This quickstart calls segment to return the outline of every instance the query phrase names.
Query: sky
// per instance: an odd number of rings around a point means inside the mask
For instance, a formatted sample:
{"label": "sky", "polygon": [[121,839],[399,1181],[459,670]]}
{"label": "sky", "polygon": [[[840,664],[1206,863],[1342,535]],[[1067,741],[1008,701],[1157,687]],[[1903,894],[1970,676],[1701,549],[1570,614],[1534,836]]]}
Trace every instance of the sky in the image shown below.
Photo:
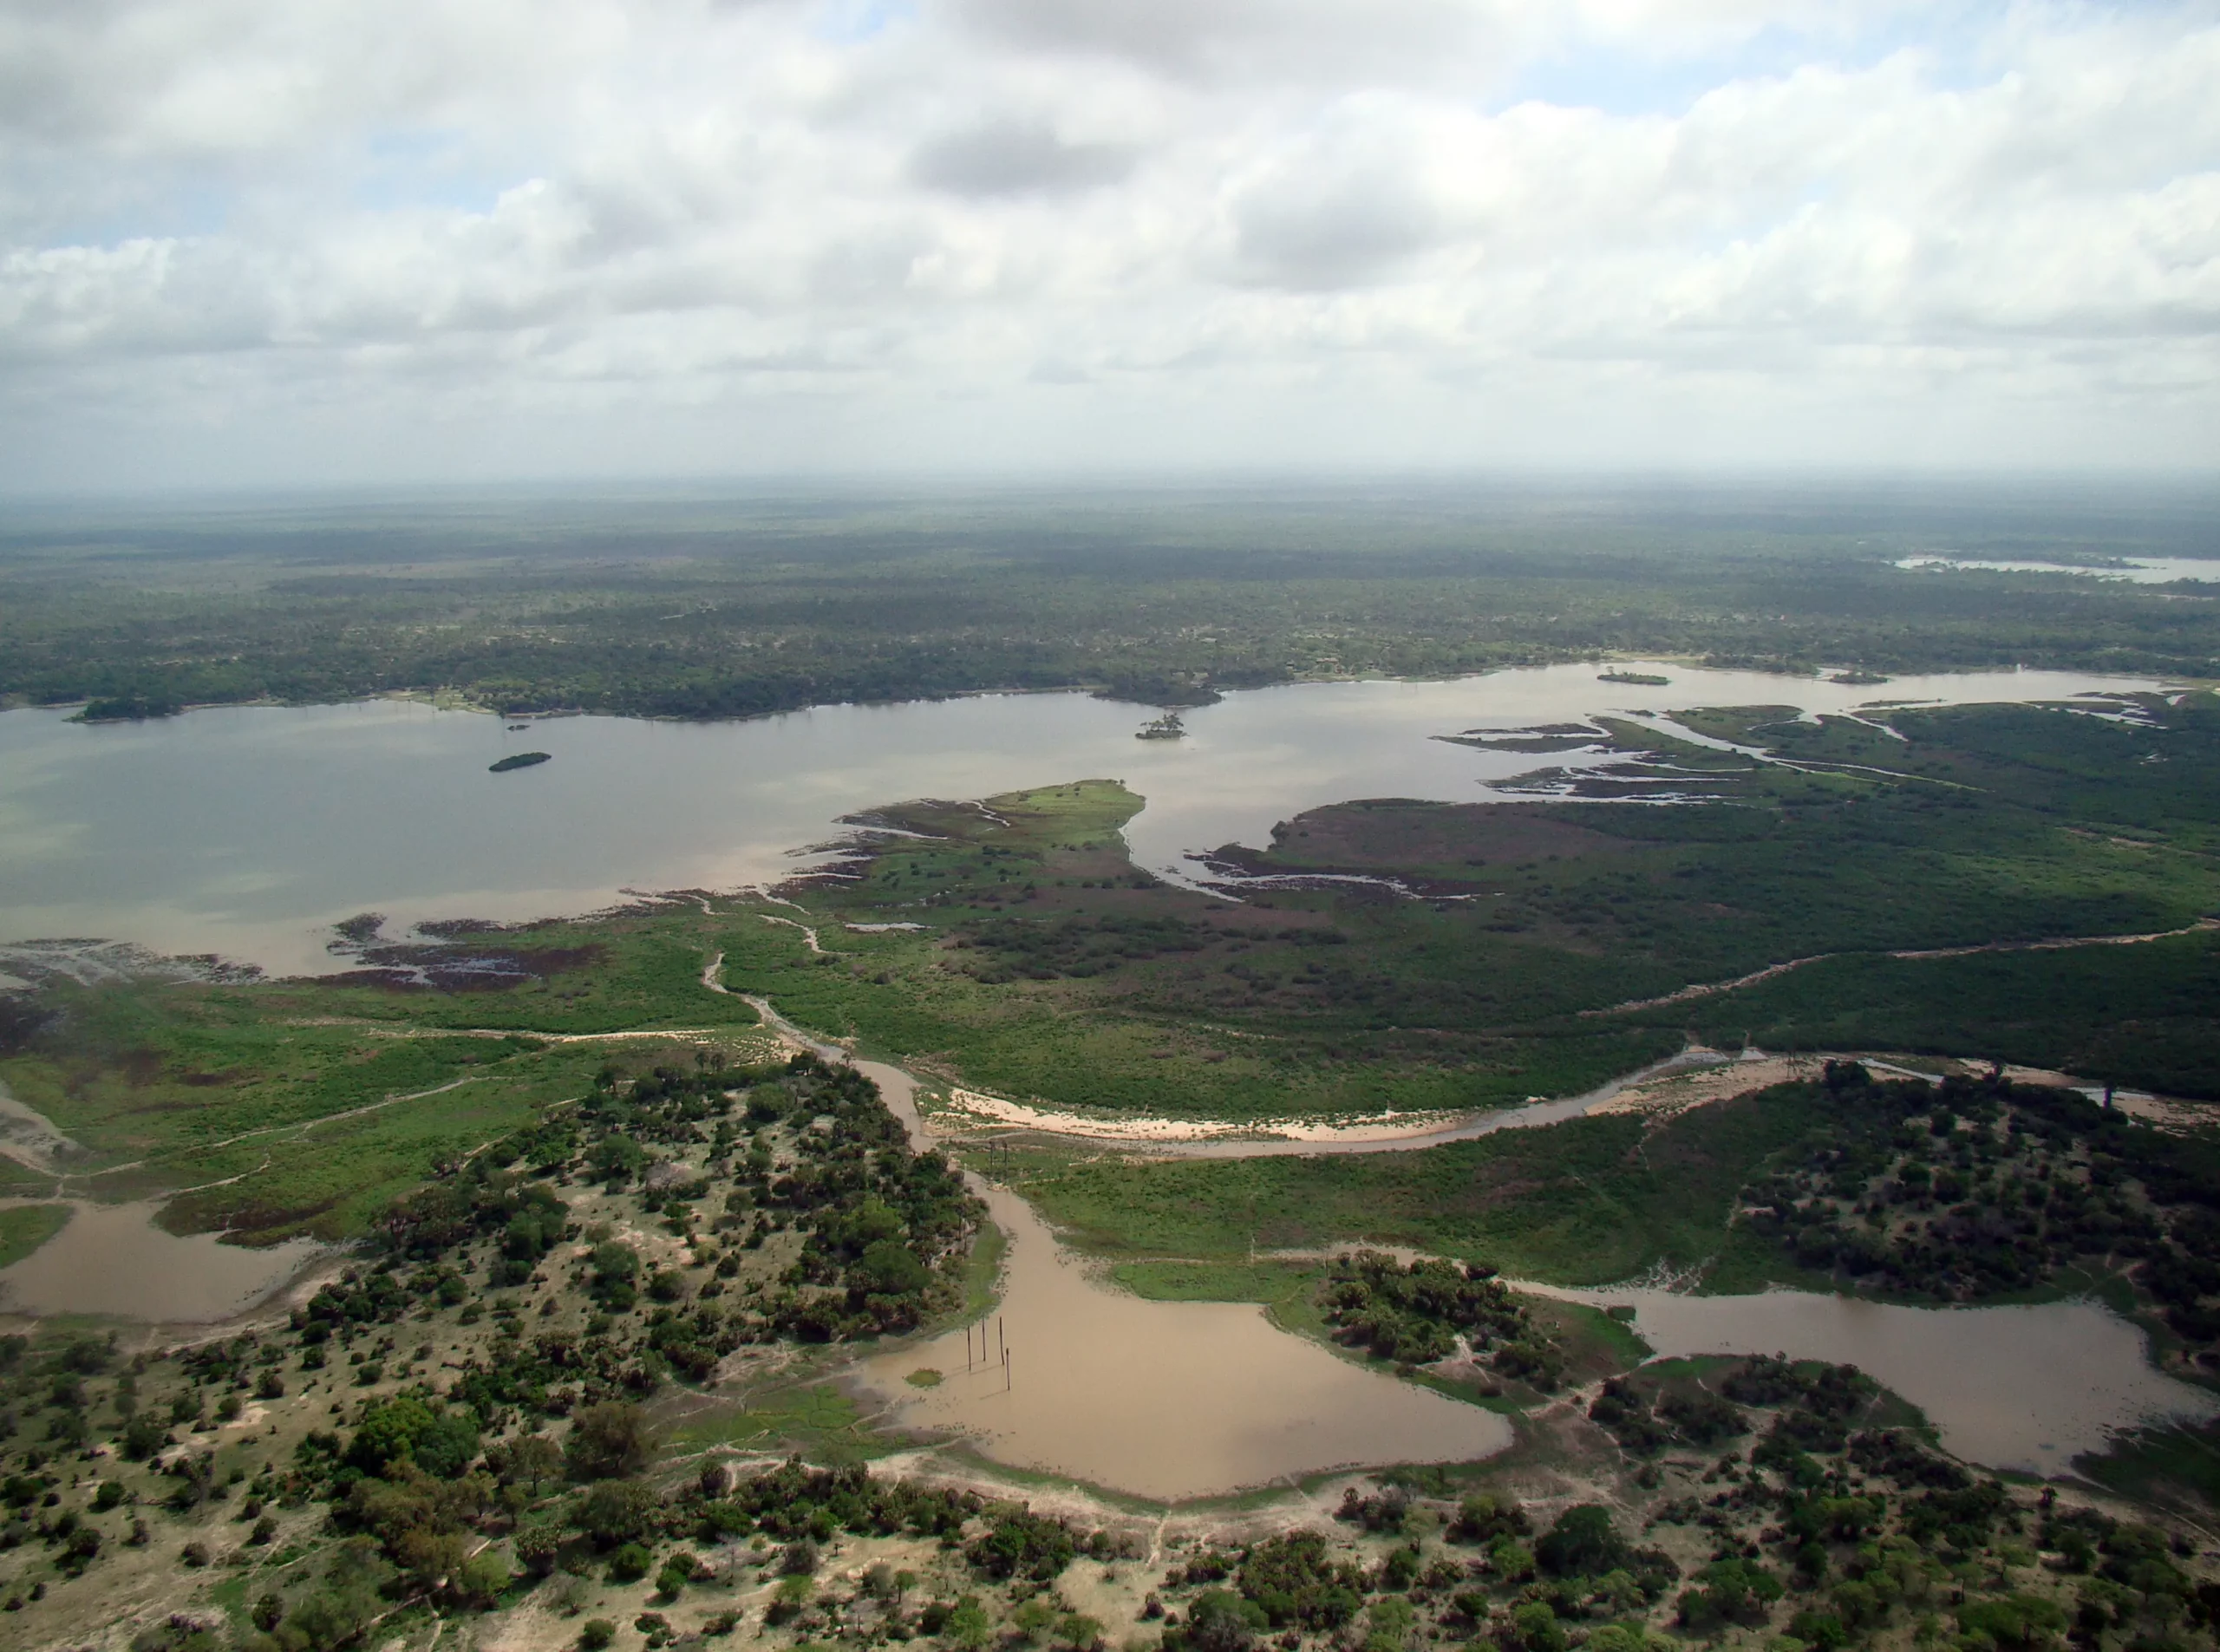
{"label": "sky", "polygon": [[1897,0],[0,0],[0,490],[15,493],[661,476],[1730,467],[2137,471],[2220,467],[2220,4],[1974,4]]}

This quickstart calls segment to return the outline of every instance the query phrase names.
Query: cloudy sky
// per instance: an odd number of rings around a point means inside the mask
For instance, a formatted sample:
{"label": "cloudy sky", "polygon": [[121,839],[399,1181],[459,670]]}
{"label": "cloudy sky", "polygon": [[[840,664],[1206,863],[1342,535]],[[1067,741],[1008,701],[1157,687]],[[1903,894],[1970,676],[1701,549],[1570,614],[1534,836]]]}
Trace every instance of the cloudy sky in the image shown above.
{"label": "cloudy sky", "polygon": [[0,0],[0,488],[24,489],[750,473],[1679,466],[2212,467],[2220,460],[2220,4],[1979,4],[1887,0]]}

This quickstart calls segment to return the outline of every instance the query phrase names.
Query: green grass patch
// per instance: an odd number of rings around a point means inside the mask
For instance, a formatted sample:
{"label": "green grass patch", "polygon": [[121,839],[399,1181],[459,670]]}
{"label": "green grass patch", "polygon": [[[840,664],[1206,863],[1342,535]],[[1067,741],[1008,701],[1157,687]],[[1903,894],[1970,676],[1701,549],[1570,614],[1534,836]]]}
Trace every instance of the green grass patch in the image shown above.
{"label": "green grass patch", "polygon": [[680,1455],[722,1446],[762,1452],[793,1451],[817,1463],[836,1466],[872,1460],[900,1447],[867,1427],[855,1401],[827,1380],[806,1380],[782,1385],[749,1397],[741,1406],[696,1414],[675,1426],[664,1438],[668,1451]]}
{"label": "green grass patch", "polygon": [[1791,1086],[1691,1111],[1652,1133],[1642,1120],[1623,1114],[1577,1120],[1549,1129],[1513,1131],[1413,1153],[1237,1160],[1089,1161],[1045,1151],[1012,1154],[1021,1190],[1077,1245],[1113,1257],[1231,1260],[1260,1250],[1308,1249],[1360,1242],[1403,1245],[1495,1266],[1509,1276],[1568,1284],[1603,1284],[1630,1277],[1659,1263],[1688,1268],[1712,1259],[1724,1246],[1734,1198],[1753,1165],[1810,1129],[1817,1100],[1812,1087]]}
{"label": "green grass patch", "polygon": [[0,1270],[27,1258],[66,1226],[72,1214],[69,1205],[56,1204],[18,1206],[0,1210]]}
{"label": "green grass patch", "polygon": [[1263,1262],[1150,1260],[1120,1263],[1111,1269],[1111,1278],[1120,1286],[1147,1300],[1173,1302],[1237,1302],[1278,1305],[1308,1295],[1322,1274],[1316,1263],[1279,1261]]}

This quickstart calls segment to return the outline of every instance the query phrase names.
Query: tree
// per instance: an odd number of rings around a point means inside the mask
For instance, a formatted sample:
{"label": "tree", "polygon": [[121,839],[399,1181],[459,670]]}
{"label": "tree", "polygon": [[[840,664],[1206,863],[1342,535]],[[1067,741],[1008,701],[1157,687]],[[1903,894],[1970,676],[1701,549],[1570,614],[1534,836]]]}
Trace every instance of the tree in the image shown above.
{"label": "tree", "polygon": [[577,1414],[564,1447],[571,1477],[581,1480],[612,1479],[635,1473],[647,1464],[653,1440],[643,1413],[635,1405],[613,1401],[583,1407]]}
{"label": "tree", "polygon": [[519,1564],[532,1577],[545,1577],[553,1570],[559,1557],[563,1541],[562,1529],[551,1522],[540,1522],[519,1527],[514,1538],[514,1549]]}
{"label": "tree", "polygon": [[952,1643],[970,1652],[985,1645],[989,1638],[990,1628],[984,1611],[976,1596],[964,1596],[957,1604],[947,1618],[943,1632]]}
{"label": "tree", "polygon": [[1628,1547],[1614,1528],[1608,1511],[1597,1505],[1578,1505],[1565,1510],[1536,1545],[1535,1558],[1544,1570],[1557,1577],[1584,1577],[1600,1575],[1622,1567],[1628,1557]]}
{"label": "tree", "polygon": [[454,1479],[461,1475],[478,1454],[479,1432],[476,1416],[465,1407],[450,1410],[406,1394],[369,1408],[347,1453],[347,1463],[368,1474],[381,1474],[405,1458],[436,1478]]}
{"label": "tree", "polygon": [[533,1495],[537,1496],[544,1481],[556,1475],[564,1466],[565,1454],[561,1447],[542,1434],[527,1434],[511,1441],[500,1449],[495,1466],[499,1477],[506,1483],[528,1485]]}
{"label": "tree", "polygon": [[166,1427],[151,1412],[140,1412],[132,1417],[124,1429],[121,1446],[122,1453],[128,1460],[144,1461],[162,1447],[166,1435]]}
{"label": "tree", "polygon": [[579,1499],[571,1522],[602,1549],[637,1539],[646,1534],[656,1507],[651,1489],[635,1481],[607,1480],[596,1483]]}
{"label": "tree", "polygon": [[924,1290],[931,1282],[931,1274],[908,1247],[895,1239],[876,1241],[865,1250],[855,1270],[869,1290],[889,1295],[913,1295]]}
{"label": "tree", "polygon": [[480,1606],[490,1604],[513,1582],[509,1565],[489,1546],[466,1559],[458,1570],[449,1575],[449,1591],[466,1603]]}
{"label": "tree", "polygon": [[1543,1602],[1531,1602],[1517,1606],[1502,1639],[1508,1652],[1566,1652],[1567,1635],[1550,1606]]}
{"label": "tree", "polygon": [[1198,1652],[1246,1652],[1254,1644],[1257,1630],[1266,1624],[1263,1612],[1230,1590],[1211,1589],[1198,1594],[1189,1612],[1188,1644]]}

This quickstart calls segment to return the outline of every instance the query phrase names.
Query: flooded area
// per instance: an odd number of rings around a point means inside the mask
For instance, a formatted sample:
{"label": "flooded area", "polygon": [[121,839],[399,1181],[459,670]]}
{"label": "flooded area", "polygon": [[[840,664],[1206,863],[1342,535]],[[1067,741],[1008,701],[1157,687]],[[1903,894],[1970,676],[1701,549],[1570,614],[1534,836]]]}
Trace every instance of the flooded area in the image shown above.
{"label": "flooded area", "polygon": [[1923,1410],[1950,1452],[1988,1466],[2044,1474],[2063,1473],[2077,1453],[2104,1451],[2112,1430],[2164,1419],[2205,1420],[2220,1415],[2220,1397],[2161,1374],[2148,1365],[2144,1332],[2093,1302],[1954,1309],[1913,1308],[1787,1290],[1740,1296],[1694,1296],[1654,1290],[1564,1290],[1527,1286],[1544,1294],[1601,1305],[1632,1304],[1636,1329],[1661,1358],[1712,1354],[1784,1353],[1792,1357],[1853,1363]]}
{"label": "flooded area", "polygon": [[[219,954],[286,973],[330,970],[330,924],[368,910],[407,924],[432,917],[515,920],[593,911],[632,889],[725,888],[780,879],[800,868],[794,850],[839,835],[841,815],[911,797],[972,797],[1074,777],[1120,778],[1147,800],[1126,832],[1137,864],[1185,882],[1209,878],[1193,855],[1234,843],[1263,846],[1273,825],[1308,808],[1368,796],[1476,801],[1538,764],[1531,754],[1450,743],[1442,735],[1706,705],[1792,703],[1815,714],[1890,701],[2021,701],[2151,688],[2147,681],[2042,671],[1921,676],[1869,685],[1661,663],[1664,683],[1603,682],[1590,663],[1518,669],[1452,681],[1310,683],[1241,692],[1185,714],[1184,739],[1136,740],[1151,708],[1072,693],[987,695],[882,706],[832,706],[745,722],[686,723],[584,716],[536,720],[518,730],[495,717],[393,700],[303,708],[235,706],[136,724],[80,725],[56,709],[0,712],[0,943],[56,937],[104,937],[173,954]],[[553,761],[507,774],[487,774],[489,762],[529,747]],[[1554,765],[1613,761],[1601,752],[1553,754]]]}
{"label": "flooded area", "polygon": [[[1166,1502],[1214,1496],[1342,1466],[1472,1460],[1507,1447],[1513,1435],[1505,1418],[1364,1368],[1272,1325],[1257,1304],[1149,1302],[1105,1283],[1096,1267],[1063,1247],[1028,1204],[1009,1192],[976,1182],[1007,1241],[999,1303],[980,1324],[864,1361],[858,1375],[908,1428],[964,1436],[992,1459]],[[932,1139],[915,1106],[915,1080],[900,1068],[859,1061],[920,1149]],[[920,1388],[909,1380],[920,1370],[939,1373],[937,1386]]]}
{"label": "flooded area", "polygon": [[[1473,1460],[1508,1446],[1512,1431],[1503,1417],[1365,1368],[1272,1326],[1257,1304],[1148,1302],[1100,1283],[1085,1262],[1061,1248],[1028,1205],[1011,1193],[989,1189],[989,1208],[1009,1238],[1003,1301],[983,1324],[879,1356],[862,1366],[863,1377],[910,1427],[968,1434],[992,1459],[1166,1502],[1219,1494],[1342,1466]],[[918,1389],[907,1379],[921,1368],[941,1373],[939,1386]]]}
{"label": "flooded area", "polygon": [[[257,1250],[223,1244],[215,1233],[179,1237],[154,1225],[158,1202],[108,1205],[68,1199],[72,1212],[66,1226],[32,1255],[0,1272],[0,1313],[110,1316],[152,1322],[206,1323],[225,1320],[251,1308],[281,1289],[327,1248],[307,1239]],[[4,1200],[5,1205],[55,1203],[49,1200]]]}

